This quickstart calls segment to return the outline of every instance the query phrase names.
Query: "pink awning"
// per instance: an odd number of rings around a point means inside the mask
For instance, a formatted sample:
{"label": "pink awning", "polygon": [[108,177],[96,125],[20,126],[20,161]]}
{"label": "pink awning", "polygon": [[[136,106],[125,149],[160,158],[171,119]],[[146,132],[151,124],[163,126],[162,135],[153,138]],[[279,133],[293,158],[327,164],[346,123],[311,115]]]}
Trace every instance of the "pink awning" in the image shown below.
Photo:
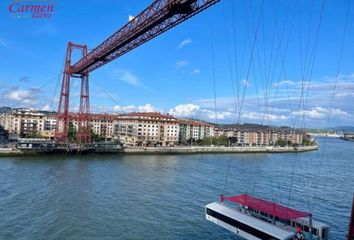
{"label": "pink awning", "polygon": [[226,200],[243,205],[256,210],[264,212],[281,219],[288,220],[300,218],[300,217],[311,216],[311,213],[300,211],[293,209],[265,200],[253,197],[247,194],[243,194],[241,195],[226,197],[222,196],[220,201]]}

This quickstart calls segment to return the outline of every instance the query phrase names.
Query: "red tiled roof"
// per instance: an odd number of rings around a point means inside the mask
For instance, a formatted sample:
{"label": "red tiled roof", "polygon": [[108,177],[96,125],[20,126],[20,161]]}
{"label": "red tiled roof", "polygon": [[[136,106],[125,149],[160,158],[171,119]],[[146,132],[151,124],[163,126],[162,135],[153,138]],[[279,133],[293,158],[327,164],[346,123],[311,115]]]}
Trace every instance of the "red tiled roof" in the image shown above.
{"label": "red tiled roof", "polygon": [[172,119],[176,119],[175,117],[169,114],[162,114],[158,112],[134,112],[130,113],[122,114],[122,116],[133,116],[150,117],[167,118]]}

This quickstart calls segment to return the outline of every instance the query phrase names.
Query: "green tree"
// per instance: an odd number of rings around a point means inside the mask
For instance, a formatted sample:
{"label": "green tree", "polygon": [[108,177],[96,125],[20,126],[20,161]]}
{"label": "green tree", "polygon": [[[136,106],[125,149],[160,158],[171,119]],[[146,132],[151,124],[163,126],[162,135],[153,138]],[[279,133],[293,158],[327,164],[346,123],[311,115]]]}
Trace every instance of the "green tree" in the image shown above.
{"label": "green tree", "polygon": [[94,133],[92,129],[91,130],[91,141],[94,142],[100,142],[102,140],[100,136],[98,134]]}
{"label": "green tree", "polygon": [[227,136],[223,135],[222,135],[218,137],[206,137],[203,139],[199,141],[198,140],[199,145],[208,145],[206,146],[213,145],[223,145],[228,146],[229,144],[229,138]]}
{"label": "green tree", "polygon": [[69,126],[68,134],[68,138],[69,142],[76,142],[77,136],[77,131],[74,126],[70,123]]}
{"label": "green tree", "polygon": [[9,136],[9,134],[7,130],[6,131],[2,125],[0,125],[0,139],[2,139],[7,140]]}
{"label": "green tree", "polygon": [[210,145],[216,141],[214,139],[214,142],[212,137],[205,137],[205,138],[201,140],[200,145]]}
{"label": "green tree", "polygon": [[282,139],[278,139],[275,144],[275,146],[285,147],[287,144],[287,142],[286,141]]}
{"label": "green tree", "polygon": [[228,146],[229,144],[229,138],[227,136],[223,135],[220,136],[216,138],[216,145],[223,145]]}
{"label": "green tree", "polygon": [[40,133],[36,132],[29,132],[31,133],[27,133],[25,136],[25,138],[44,138]]}
{"label": "green tree", "polygon": [[302,144],[302,145],[307,146],[311,146],[315,144],[315,142],[308,139],[303,139]]}
{"label": "green tree", "polygon": [[184,138],[180,141],[180,145],[187,145],[187,140]]}

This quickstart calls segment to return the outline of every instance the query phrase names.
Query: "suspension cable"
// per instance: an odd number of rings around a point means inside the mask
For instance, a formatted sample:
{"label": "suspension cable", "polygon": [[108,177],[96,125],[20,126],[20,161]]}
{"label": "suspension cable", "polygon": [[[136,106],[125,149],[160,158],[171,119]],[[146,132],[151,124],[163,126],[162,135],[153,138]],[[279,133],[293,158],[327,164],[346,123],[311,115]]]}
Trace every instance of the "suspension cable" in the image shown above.
{"label": "suspension cable", "polygon": [[[348,4],[346,13],[344,29],[343,30],[343,34],[342,36],[340,49],[339,56],[336,69],[336,75],[334,84],[333,93],[331,97],[330,108],[327,118],[327,124],[326,128],[328,129],[330,121],[333,111],[334,100],[335,100],[337,88],[339,80],[340,71],[342,63],[342,59],[344,50],[345,40],[346,38],[349,19],[350,13],[351,4],[351,0],[348,0]],[[320,158],[320,163],[316,177],[319,178],[321,171],[323,163],[323,158],[326,147],[328,141],[325,140],[321,151]],[[317,181],[319,180],[315,181],[315,188],[313,198],[314,199],[316,198],[319,181]],[[314,206],[313,204],[310,209],[313,210]]]}
{"label": "suspension cable", "polygon": [[[253,41],[251,49],[251,54],[250,59],[247,70],[246,79],[247,82],[248,81],[249,76],[253,60],[253,57],[256,43],[259,30],[260,23],[262,18],[264,4],[264,0],[262,0],[261,6],[257,22],[257,25]],[[246,89],[248,84],[246,83],[244,84],[243,95],[242,93],[241,103],[239,108],[239,112],[238,116],[237,123],[240,123],[241,113],[244,100],[245,96]],[[228,162],[226,172],[224,184],[223,189],[221,193],[223,194],[225,190],[227,182],[229,171],[231,163],[231,157]]]}
{"label": "suspension cable", "polygon": [[251,68],[252,63],[253,61],[253,57],[257,39],[260,23],[262,16],[264,4],[264,0],[262,0],[260,12],[258,18],[256,30],[253,41],[249,63],[247,69],[246,77],[246,81],[244,85],[241,101],[241,103],[239,108],[238,121],[237,120],[238,124],[240,121],[243,104],[245,96],[246,90],[248,84],[247,84]]}
{"label": "suspension cable", "polygon": [[[308,85],[311,83],[313,66],[314,66],[316,54],[321,26],[322,22],[325,3],[325,0],[322,0],[319,20],[317,26],[315,33],[315,38],[310,55],[310,59],[308,63],[308,67],[305,73],[302,70],[302,84],[301,91],[298,108],[299,110],[302,106],[303,107],[303,111],[302,120],[304,123],[305,115],[305,109],[307,100],[309,93],[309,86],[306,90],[307,90],[306,96],[305,94],[305,80],[308,79]],[[293,166],[294,168],[292,174],[290,178],[291,185],[290,186],[288,198],[288,204],[289,204],[293,188],[293,182],[295,171],[295,166]],[[295,116],[295,127],[297,124],[302,125],[300,121],[299,116]],[[308,187],[307,189],[308,205],[310,211],[309,191]],[[305,178],[304,180],[304,185],[306,185]],[[299,21],[301,21],[301,17],[299,17]],[[300,14],[300,7],[299,9],[299,16]]]}

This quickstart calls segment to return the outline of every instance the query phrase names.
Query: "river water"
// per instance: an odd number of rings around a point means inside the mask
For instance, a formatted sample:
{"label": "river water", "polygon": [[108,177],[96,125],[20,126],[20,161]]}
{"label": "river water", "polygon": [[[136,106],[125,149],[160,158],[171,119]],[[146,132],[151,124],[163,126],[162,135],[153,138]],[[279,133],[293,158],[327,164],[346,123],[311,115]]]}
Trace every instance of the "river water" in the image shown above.
{"label": "river water", "polygon": [[330,225],[330,239],[345,239],[349,218],[352,196],[354,189],[354,159],[353,155],[354,143],[333,139],[320,139],[321,149],[315,152],[283,154],[223,154],[165,155],[111,155],[22,157],[0,158],[0,239],[233,239],[237,238],[225,230],[206,221],[204,215],[204,205],[219,198],[220,192],[230,196],[247,192],[254,195],[314,213],[314,218]]}

